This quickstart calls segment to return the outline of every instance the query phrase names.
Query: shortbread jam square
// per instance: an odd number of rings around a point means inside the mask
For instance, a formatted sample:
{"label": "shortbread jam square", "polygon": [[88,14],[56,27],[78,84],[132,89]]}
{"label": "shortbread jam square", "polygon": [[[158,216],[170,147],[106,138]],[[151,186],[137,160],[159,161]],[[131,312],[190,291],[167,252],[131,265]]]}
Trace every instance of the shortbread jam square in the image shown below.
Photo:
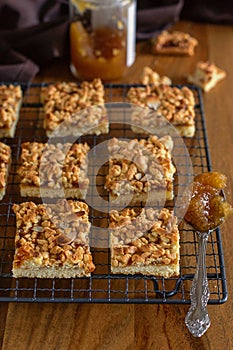
{"label": "shortbread jam square", "polygon": [[194,50],[198,43],[197,39],[196,39],[189,34],[184,32],[178,31],[169,32],[167,31],[162,31],[157,37],[152,39],[152,52],[156,54],[165,54],[182,55],[186,55],[190,56],[194,55]]}
{"label": "shortbread jam square", "polygon": [[13,84],[8,85],[2,84],[4,85],[0,85],[0,137],[6,137],[13,138],[15,134],[16,127],[18,122],[20,112],[20,108],[22,103],[22,90],[20,85],[11,85]]}
{"label": "shortbread jam square", "polygon": [[140,209],[130,208],[126,208],[121,211],[113,210],[110,213],[110,238],[111,260],[111,271],[115,274],[141,274],[165,277],[166,278],[179,275],[179,262],[180,258],[179,247],[179,232],[177,224],[177,218],[172,212],[165,208],[160,210],[149,207]]}
{"label": "shortbread jam square", "polygon": [[89,149],[87,143],[82,144],[60,143],[55,144],[51,143],[26,142],[22,144],[21,151],[20,166],[18,171],[20,178],[20,190],[21,196],[41,197],[58,198],[69,198],[84,199],[87,193],[89,182],[87,175],[88,160],[87,156]]}
{"label": "shortbread jam square", "polygon": [[99,135],[100,134],[105,134],[109,132],[109,124],[105,104],[104,96],[105,92],[104,87],[100,79],[95,79],[91,82],[84,81],[79,85],[73,82],[61,82],[43,87],[42,90],[41,99],[43,104],[44,118],[44,128],[48,137],[54,136],[58,136],[60,137],[72,135],[78,137],[82,135],[91,134]]}
{"label": "shortbread jam square", "polygon": [[16,225],[15,250],[12,273],[15,278],[21,277],[38,278],[72,278],[85,276],[89,276],[94,271],[95,267],[92,260],[92,255],[90,251],[89,238],[90,223],[88,217],[88,205],[82,202],[62,199],[58,201],[56,205],[42,204],[36,204],[32,202],[26,202],[13,205],[13,209],[16,215]]}
{"label": "shortbread jam square", "polygon": [[[164,85],[155,86],[147,85],[143,87],[131,87],[128,92],[128,98],[130,103],[134,105],[131,116],[132,130],[137,133],[154,133],[158,125],[158,120],[164,119],[164,124],[170,125],[169,123],[176,128],[180,136],[189,137],[193,137],[195,133],[195,100],[194,95],[191,89],[185,86],[180,88],[174,86]],[[139,106],[139,108],[135,107]]]}
{"label": "shortbread jam square", "polygon": [[206,92],[207,92],[211,89],[216,86],[217,83],[226,77],[226,72],[218,67],[212,62],[206,61],[200,61],[196,63],[195,71],[187,77],[188,81],[193,84],[196,85],[202,89]]}
{"label": "shortbread jam square", "polygon": [[108,146],[110,158],[109,161],[109,174],[106,176],[105,187],[109,195],[110,202],[123,205],[145,203],[150,203],[155,204],[160,203],[164,203],[168,200],[172,200],[174,196],[173,189],[173,177],[176,170],[172,162],[171,151],[173,147],[173,142],[170,136],[167,135],[159,139],[157,136],[151,136],[147,139],[135,139],[127,141],[114,138],[110,140]]}

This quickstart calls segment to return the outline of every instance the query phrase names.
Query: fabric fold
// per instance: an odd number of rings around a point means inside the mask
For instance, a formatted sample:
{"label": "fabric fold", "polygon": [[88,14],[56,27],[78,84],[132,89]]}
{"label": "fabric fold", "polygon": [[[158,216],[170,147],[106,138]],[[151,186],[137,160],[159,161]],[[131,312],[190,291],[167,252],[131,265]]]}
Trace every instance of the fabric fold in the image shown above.
{"label": "fabric fold", "polygon": [[66,55],[68,51],[68,31],[69,25],[68,0],[66,3],[55,0],[37,0],[35,3],[28,0],[21,2],[14,0],[3,0],[0,5],[0,80],[10,82],[16,81],[21,82],[28,82],[32,80],[39,71],[40,67],[56,57],[62,57]]}
{"label": "fabric fold", "polygon": [[0,80],[6,82],[14,82],[14,81],[26,83],[32,81],[34,77],[35,77],[39,70],[39,66],[32,61],[26,57],[13,50],[9,49],[4,51],[4,55],[1,51],[0,68]]}
{"label": "fabric fold", "polygon": [[150,38],[154,36],[163,30],[167,28],[179,20],[180,13],[182,9],[183,5],[183,0],[179,0],[175,3],[170,5],[163,6],[159,6],[144,8],[139,8],[137,12],[137,34],[136,32],[137,39],[146,39]]}

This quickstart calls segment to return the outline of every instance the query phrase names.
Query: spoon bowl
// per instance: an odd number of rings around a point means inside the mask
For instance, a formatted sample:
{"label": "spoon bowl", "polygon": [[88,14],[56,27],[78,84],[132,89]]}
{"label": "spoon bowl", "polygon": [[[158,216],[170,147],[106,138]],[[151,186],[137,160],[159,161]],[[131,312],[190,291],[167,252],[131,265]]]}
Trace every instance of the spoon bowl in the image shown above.
{"label": "spoon bowl", "polygon": [[[209,327],[211,323],[207,308],[207,304],[209,299],[210,291],[209,293],[208,280],[206,270],[206,249],[209,236],[211,232],[215,230],[218,226],[213,227],[212,228],[213,224],[207,232],[202,232],[196,231],[198,238],[198,257],[197,266],[190,292],[191,305],[189,309],[185,319],[185,323],[187,327],[194,337],[201,337],[205,333]],[[224,191],[221,189],[218,194],[223,197],[223,201],[226,202],[226,197]]]}

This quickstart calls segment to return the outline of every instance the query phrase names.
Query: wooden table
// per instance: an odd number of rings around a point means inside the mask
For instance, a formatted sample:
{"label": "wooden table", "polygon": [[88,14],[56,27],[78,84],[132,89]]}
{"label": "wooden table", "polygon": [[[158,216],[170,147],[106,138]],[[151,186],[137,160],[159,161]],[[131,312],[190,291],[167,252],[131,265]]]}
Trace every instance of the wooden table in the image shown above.
{"label": "wooden table", "polygon": [[[200,338],[192,337],[183,322],[188,309],[188,305],[151,305],[65,304],[0,303],[0,342],[3,350],[39,350],[43,349],[48,350],[103,350],[107,349],[116,350],[164,350],[197,349],[228,350],[233,349],[233,273],[232,234],[233,216],[223,226],[221,230],[225,259],[229,296],[227,302],[222,305],[209,305],[208,309],[212,323],[207,333]],[[232,129],[233,131],[232,92],[233,72],[232,68],[233,56],[233,28],[229,26],[219,26],[186,22],[176,23],[175,28],[183,30],[188,32],[198,39],[199,44],[193,57],[166,57],[152,56],[148,42],[142,42],[137,45],[137,57],[135,63],[121,81],[129,83],[138,82],[138,78],[143,66],[148,65],[155,69],[162,74],[166,74],[171,77],[174,83],[185,83],[187,74],[193,69],[197,60],[212,60],[227,72],[227,78],[208,93],[203,94],[204,105],[212,166],[214,170],[224,172],[228,178],[228,186],[227,197],[233,204],[233,164],[232,160],[233,150]],[[69,70],[67,62],[58,60],[44,67],[36,78],[34,82],[65,80],[74,80]]]}

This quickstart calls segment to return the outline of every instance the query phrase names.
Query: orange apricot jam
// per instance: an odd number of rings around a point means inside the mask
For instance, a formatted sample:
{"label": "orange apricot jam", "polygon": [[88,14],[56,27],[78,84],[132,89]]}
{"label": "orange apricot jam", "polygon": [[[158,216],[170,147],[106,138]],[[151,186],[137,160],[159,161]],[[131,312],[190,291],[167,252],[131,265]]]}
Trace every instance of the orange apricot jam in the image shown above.
{"label": "orange apricot jam", "polygon": [[200,232],[207,232],[214,229],[224,222],[229,215],[233,213],[233,209],[231,205],[227,202],[221,192],[226,186],[227,178],[225,175],[218,172],[210,172],[196,175],[194,179],[192,194],[188,209],[185,215],[185,220],[196,230]]}
{"label": "orange apricot jam", "polygon": [[86,31],[81,22],[77,21],[72,23],[70,27],[71,70],[78,78],[89,80],[95,78],[100,78],[105,81],[115,80],[123,76],[126,70],[126,33],[124,29],[120,29],[103,26],[95,29],[91,32]]}

